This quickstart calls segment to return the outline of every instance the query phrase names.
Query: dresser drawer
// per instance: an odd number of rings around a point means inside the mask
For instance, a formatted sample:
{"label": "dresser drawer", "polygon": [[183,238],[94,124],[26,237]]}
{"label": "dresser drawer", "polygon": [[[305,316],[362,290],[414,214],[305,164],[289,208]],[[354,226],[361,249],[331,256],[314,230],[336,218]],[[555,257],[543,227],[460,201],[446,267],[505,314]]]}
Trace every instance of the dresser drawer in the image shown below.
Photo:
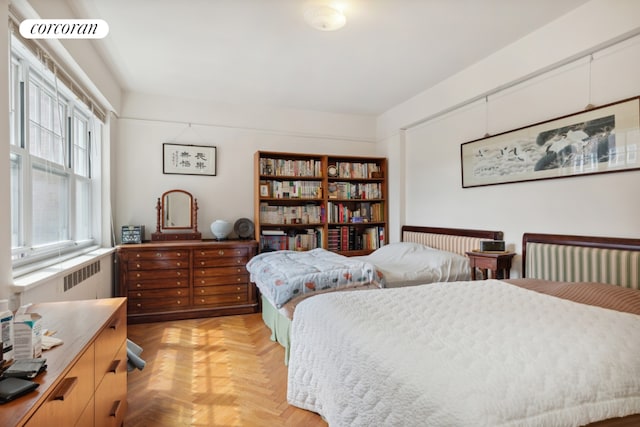
{"label": "dresser drawer", "polygon": [[77,421],[90,403],[95,391],[94,376],[94,345],[91,344],[69,372],[59,383],[47,399],[25,425],[31,427],[58,425],[75,425]]}
{"label": "dresser drawer", "polygon": [[128,261],[127,266],[129,271],[140,270],[172,269],[189,268],[189,263],[188,259],[167,259],[165,260],[132,260]]}
{"label": "dresser drawer", "polygon": [[168,311],[177,310],[181,310],[189,307],[189,297],[178,297],[174,298],[155,298],[147,299],[149,298],[137,299],[128,299],[128,309],[129,313],[139,313],[147,311],[168,310]]}
{"label": "dresser drawer", "polygon": [[143,260],[157,260],[178,259],[189,260],[189,250],[154,250],[152,251],[138,251],[132,252],[128,254],[128,261]]}
{"label": "dresser drawer", "polygon": [[127,296],[131,300],[140,299],[163,298],[165,299],[172,298],[189,297],[189,292],[188,288],[184,287],[185,288],[175,288],[157,289],[135,290],[129,291]]}
{"label": "dresser drawer", "polygon": [[242,293],[237,293],[214,295],[198,296],[194,296],[194,305],[210,305],[233,304],[240,304],[248,302],[248,296],[246,292],[240,292]]}
{"label": "dresser drawer", "polygon": [[181,278],[164,279],[148,280],[131,280],[127,290],[132,291],[139,290],[160,289],[175,288],[188,289],[189,285],[189,281],[188,277],[183,277]]}
{"label": "dresser drawer", "polygon": [[229,257],[221,259],[213,260],[200,260],[194,263],[194,271],[198,271],[198,274],[203,274],[202,271],[209,269],[219,268],[226,267],[233,267],[243,269],[246,273],[246,264],[249,260],[246,258]]}
{"label": "dresser drawer", "polygon": [[247,293],[248,284],[244,283],[245,284],[233,285],[222,285],[214,286],[198,287],[200,286],[194,288],[194,298],[201,296],[228,294]]}
{"label": "dresser drawer", "polygon": [[245,258],[249,255],[249,250],[243,247],[241,248],[214,248],[198,249],[194,250],[194,261],[196,262],[202,259],[217,259],[231,257],[241,257]]}
{"label": "dresser drawer", "polygon": [[173,269],[167,270],[157,269],[159,270],[139,271],[129,271],[127,274],[127,280],[134,283],[137,280],[164,279],[180,279],[188,281],[189,273],[189,269]]}
{"label": "dresser drawer", "polygon": [[217,285],[240,284],[245,284],[249,282],[249,274],[240,274],[242,275],[218,276],[200,276],[194,277],[194,286],[213,286]]}

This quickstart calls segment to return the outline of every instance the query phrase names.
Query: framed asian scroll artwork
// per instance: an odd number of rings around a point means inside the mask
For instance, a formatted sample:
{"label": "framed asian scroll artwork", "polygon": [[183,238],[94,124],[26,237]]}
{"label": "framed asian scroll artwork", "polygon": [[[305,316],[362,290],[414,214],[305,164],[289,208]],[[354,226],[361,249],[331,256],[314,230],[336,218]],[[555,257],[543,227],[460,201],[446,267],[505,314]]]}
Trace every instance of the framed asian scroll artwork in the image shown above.
{"label": "framed asian scroll artwork", "polygon": [[600,107],[461,144],[462,188],[592,174],[640,169],[640,96]]}
{"label": "framed asian scroll artwork", "polygon": [[190,145],[163,143],[163,174],[170,174],[205,175],[215,176],[217,159],[215,146]]}

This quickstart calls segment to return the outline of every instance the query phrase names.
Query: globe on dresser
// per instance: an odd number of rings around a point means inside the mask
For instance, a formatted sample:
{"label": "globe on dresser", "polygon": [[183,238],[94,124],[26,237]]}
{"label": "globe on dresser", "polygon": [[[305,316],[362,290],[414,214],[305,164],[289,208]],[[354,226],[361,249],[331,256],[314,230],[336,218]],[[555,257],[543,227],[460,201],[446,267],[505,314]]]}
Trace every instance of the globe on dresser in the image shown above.
{"label": "globe on dresser", "polygon": [[217,240],[222,240],[226,239],[233,229],[233,225],[225,220],[216,220],[212,222],[210,227],[213,234]]}

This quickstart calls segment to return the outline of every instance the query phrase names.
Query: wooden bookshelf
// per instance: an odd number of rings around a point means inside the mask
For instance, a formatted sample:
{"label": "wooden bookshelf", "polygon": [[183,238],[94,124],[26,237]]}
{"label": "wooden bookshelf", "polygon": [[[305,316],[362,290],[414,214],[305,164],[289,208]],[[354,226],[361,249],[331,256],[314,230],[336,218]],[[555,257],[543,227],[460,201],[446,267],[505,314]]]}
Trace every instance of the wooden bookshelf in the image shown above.
{"label": "wooden bookshelf", "polygon": [[260,242],[259,251],[284,249],[297,250],[307,250],[320,247],[347,255],[358,255],[367,254],[385,244],[388,235],[387,176],[387,159],[382,157],[345,156],[257,151],[254,158],[255,200],[254,212],[256,240]]}

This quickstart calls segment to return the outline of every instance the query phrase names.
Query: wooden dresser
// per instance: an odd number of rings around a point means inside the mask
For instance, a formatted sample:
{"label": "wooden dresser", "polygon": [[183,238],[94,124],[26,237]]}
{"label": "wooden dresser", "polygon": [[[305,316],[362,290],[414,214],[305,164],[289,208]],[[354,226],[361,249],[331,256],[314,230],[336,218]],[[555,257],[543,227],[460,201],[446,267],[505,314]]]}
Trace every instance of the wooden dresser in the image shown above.
{"label": "wooden dresser", "polygon": [[16,426],[38,427],[43,426],[122,426],[127,407],[126,303],[124,297],[92,300],[35,304],[28,311],[42,314],[43,328],[56,332],[55,336],[65,343],[42,353],[47,360],[47,370],[34,379],[41,385],[36,390],[0,407],[0,425],[5,427]]}
{"label": "wooden dresser", "polygon": [[252,240],[202,241],[157,242],[121,245],[117,247],[118,277],[119,282],[117,288],[118,295],[128,297],[128,322],[138,323],[257,312],[259,308],[255,285],[250,283],[246,264],[257,252],[257,242]]}

